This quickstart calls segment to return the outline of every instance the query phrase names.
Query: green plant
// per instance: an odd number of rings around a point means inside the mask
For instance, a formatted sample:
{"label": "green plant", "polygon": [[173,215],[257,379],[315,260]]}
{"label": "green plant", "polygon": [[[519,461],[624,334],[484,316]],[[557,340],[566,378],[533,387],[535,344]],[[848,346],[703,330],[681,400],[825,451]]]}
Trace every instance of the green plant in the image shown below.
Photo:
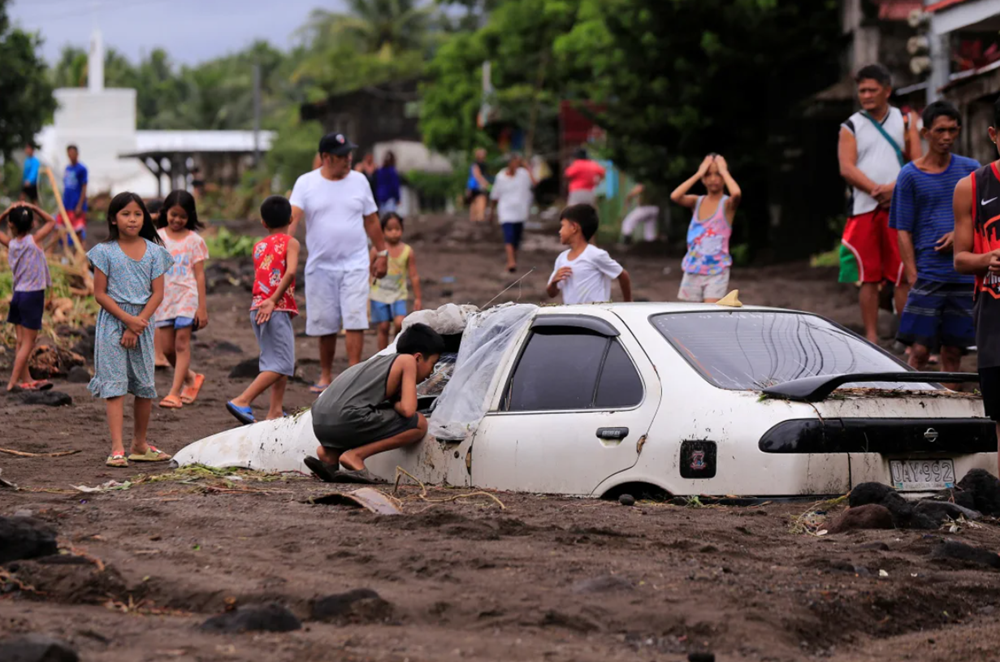
{"label": "green plant", "polygon": [[465,170],[456,169],[451,173],[432,173],[416,171],[409,171],[405,176],[406,183],[419,195],[422,209],[431,210],[441,210],[445,208],[448,200],[455,200],[463,193],[467,177]]}
{"label": "green plant", "polygon": [[251,256],[257,239],[256,237],[245,235],[236,235],[224,227],[220,227],[214,234],[206,233],[204,236],[211,258],[230,258]]}

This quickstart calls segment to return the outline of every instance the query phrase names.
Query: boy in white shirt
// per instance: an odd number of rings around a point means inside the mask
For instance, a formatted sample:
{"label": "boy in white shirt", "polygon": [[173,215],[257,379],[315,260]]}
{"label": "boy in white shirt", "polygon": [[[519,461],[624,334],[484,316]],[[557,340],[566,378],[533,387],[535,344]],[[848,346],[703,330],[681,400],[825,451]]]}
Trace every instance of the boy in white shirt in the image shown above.
{"label": "boy in white shirt", "polygon": [[611,301],[611,282],[618,279],[625,302],[632,301],[630,278],[628,272],[605,251],[590,244],[590,240],[597,231],[599,223],[597,212],[590,204],[577,204],[565,208],[560,217],[559,241],[570,248],[558,256],[547,289],[548,296],[553,299],[562,291],[564,305]]}

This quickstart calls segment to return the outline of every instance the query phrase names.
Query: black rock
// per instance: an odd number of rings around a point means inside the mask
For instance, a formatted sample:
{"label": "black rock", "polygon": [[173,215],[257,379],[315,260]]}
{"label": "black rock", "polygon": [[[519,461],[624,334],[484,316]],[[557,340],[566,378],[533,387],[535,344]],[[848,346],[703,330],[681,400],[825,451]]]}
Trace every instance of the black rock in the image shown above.
{"label": "black rock", "polygon": [[618,500],[620,504],[624,506],[631,506],[635,504],[635,499],[632,495],[628,494],[621,494]]}
{"label": "black rock", "polygon": [[[45,523],[37,519],[29,517],[0,517],[0,563],[23,559],[30,559],[48,556],[58,553],[55,530]],[[0,660],[5,659],[0,655]]]}
{"label": "black rock", "polygon": [[89,335],[76,342],[71,349],[74,353],[78,354],[88,361],[93,361],[95,346],[95,339],[93,335]]}
{"label": "black rock", "polygon": [[228,341],[217,341],[214,345],[214,349],[216,352],[225,353],[242,354],[243,352],[242,348]]}
{"label": "black rock", "polygon": [[67,381],[71,383],[89,383],[91,380],[91,376],[88,370],[82,366],[74,366],[67,372]]}
{"label": "black rock", "polygon": [[688,654],[688,662],[715,662],[715,657],[714,653],[706,652],[696,652]]}
{"label": "black rock", "polygon": [[31,634],[7,639],[0,643],[0,659],[4,662],[78,662],[79,658],[76,652],[65,643],[55,638],[36,634]]}
{"label": "black rock", "polygon": [[902,496],[890,487],[880,483],[868,482],[860,484],[852,489],[849,498],[849,505],[853,508],[864,505],[873,504],[881,505],[889,510],[892,515],[894,525],[898,528],[921,529],[937,529],[939,521],[925,513],[915,511],[913,505],[905,500]]}
{"label": "black rock", "polygon": [[72,397],[63,392],[50,390],[48,391],[32,391],[22,392],[20,395],[22,403],[28,405],[42,405],[56,407],[73,405]]}
{"label": "black rock", "polygon": [[973,500],[973,508],[981,513],[992,516],[1000,516],[1000,480],[984,469],[973,469],[967,473],[957,485],[958,489],[966,493],[971,493]]}
{"label": "black rock", "polygon": [[384,601],[375,590],[367,588],[359,588],[344,593],[331,595],[311,601],[310,619],[325,621],[347,618],[354,614],[359,603],[369,601],[391,608],[388,602]]}
{"label": "black rock", "polygon": [[944,543],[933,548],[930,554],[931,558],[939,559],[950,558],[988,566],[995,568],[1000,568],[1000,555],[986,549],[978,548],[956,541],[945,541]]}
{"label": "black rock", "polygon": [[236,633],[252,631],[285,632],[297,630],[302,628],[301,622],[295,615],[282,605],[273,602],[264,604],[248,605],[210,618],[201,625],[202,630],[211,632],[230,633]]}
{"label": "black rock", "polygon": [[249,358],[239,363],[233,367],[229,374],[229,378],[236,379],[253,379],[257,377],[259,373],[259,358]]}
{"label": "black rock", "polygon": [[915,505],[914,509],[916,512],[925,514],[935,520],[940,524],[948,519],[956,520],[962,517],[968,520],[975,520],[981,518],[981,513],[950,502],[927,500],[921,500]]}

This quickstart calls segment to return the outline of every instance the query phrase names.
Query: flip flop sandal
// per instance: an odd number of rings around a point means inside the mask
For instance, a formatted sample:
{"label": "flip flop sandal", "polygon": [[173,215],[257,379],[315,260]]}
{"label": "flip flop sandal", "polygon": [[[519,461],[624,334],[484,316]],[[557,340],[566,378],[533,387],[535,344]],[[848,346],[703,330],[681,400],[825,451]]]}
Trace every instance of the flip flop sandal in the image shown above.
{"label": "flip flop sandal", "polygon": [[331,466],[333,465],[328,465],[317,458],[310,456],[306,456],[303,461],[310,471],[324,482],[332,483],[337,482],[334,478],[334,474],[338,471]]}
{"label": "flip flop sandal", "polygon": [[256,423],[252,408],[250,407],[239,407],[231,401],[226,403],[226,409],[239,421],[244,425],[248,425]]}
{"label": "flip flop sandal", "polygon": [[323,393],[329,386],[329,384],[325,385],[321,385],[316,383],[309,387],[309,391],[312,393],[319,394]]}
{"label": "flip flop sandal", "polygon": [[171,455],[161,451],[150,444],[146,453],[141,454],[133,453],[128,456],[128,460],[140,462],[162,462],[170,460],[172,457]]}
{"label": "flip flop sandal", "polygon": [[115,453],[109,456],[106,461],[106,466],[116,468],[128,468],[128,461],[124,453]]}
{"label": "flip flop sandal", "polygon": [[46,380],[38,380],[19,384],[19,389],[27,391],[44,391],[52,389],[54,385],[50,382]]}
{"label": "flip flop sandal", "polygon": [[172,395],[168,395],[161,400],[159,404],[159,408],[170,409],[178,409],[182,408],[183,404],[181,398]]}
{"label": "flip flop sandal", "polygon": [[386,483],[386,481],[372,474],[366,469],[360,470],[341,470],[334,472],[333,477],[335,480],[332,482],[354,484],[379,484]]}
{"label": "flip flop sandal", "polygon": [[181,402],[185,404],[191,404],[195,402],[205,381],[205,375],[196,373],[193,385],[188,387],[183,388],[180,398]]}

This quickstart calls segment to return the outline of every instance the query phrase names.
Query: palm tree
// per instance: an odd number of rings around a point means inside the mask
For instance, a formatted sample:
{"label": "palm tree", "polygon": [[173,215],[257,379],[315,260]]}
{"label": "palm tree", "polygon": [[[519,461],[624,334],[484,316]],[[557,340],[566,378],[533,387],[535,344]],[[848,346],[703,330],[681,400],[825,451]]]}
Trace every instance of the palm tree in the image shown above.
{"label": "palm tree", "polygon": [[348,42],[352,46],[365,54],[376,54],[388,58],[394,54],[405,51],[418,50],[423,46],[433,7],[418,0],[347,0],[347,12],[341,13],[318,9],[311,14],[309,30],[313,35],[312,44],[322,46],[328,40],[338,43]]}

